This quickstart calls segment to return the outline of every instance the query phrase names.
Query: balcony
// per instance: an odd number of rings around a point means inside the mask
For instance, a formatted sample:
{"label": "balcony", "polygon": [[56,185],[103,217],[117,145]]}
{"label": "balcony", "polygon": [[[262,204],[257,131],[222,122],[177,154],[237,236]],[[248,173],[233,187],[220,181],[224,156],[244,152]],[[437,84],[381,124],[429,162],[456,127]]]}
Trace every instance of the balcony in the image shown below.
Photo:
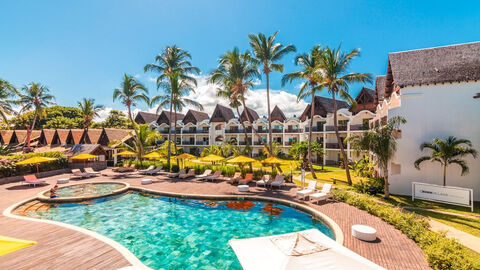
{"label": "balcony", "polygon": [[226,128],[225,133],[231,134],[232,133],[241,133],[243,132],[239,129],[237,128],[229,128],[231,129],[227,129]]}
{"label": "balcony", "polygon": [[368,129],[368,125],[358,124],[356,125],[351,125],[350,128],[351,131],[362,130],[366,130]]}
{"label": "balcony", "polygon": [[[313,126],[312,128],[312,132],[323,132],[323,126]],[[309,127],[306,127],[305,130],[305,132],[309,132]]]}
{"label": "balcony", "polygon": [[272,133],[283,133],[283,130],[281,129],[277,129],[273,128],[272,131]]}
{"label": "balcony", "polygon": [[268,129],[265,129],[261,128],[263,129],[257,129],[257,133],[268,133]]}
{"label": "balcony", "polygon": [[182,145],[194,145],[194,141],[182,141]]}
{"label": "balcony", "polygon": [[160,133],[164,134],[168,134],[168,129],[164,129],[160,130]]}
{"label": "balcony", "polygon": [[[343,125],[339,125],[338,127],[338,131],[345,131],[347,130],[347,126]],[[326,127],[326,131],[334,131],[334,126],[332,125],[327,125]]]}
{"label": "balcony", "polygon": [[193,134],[197,133],[197,130],[195,129],[186,129],[188,130],[183,130],[183,134]]}
{"label": "balcony", "polygon": [[298,133],[302,132],[302,129],[291,129],[287,128],[286,130],[285,128],[285,133]]}
{"label": "balcony", "polygon": [[196,132],[198,134],[208,134],[209,132],[209,130],[207,129],[205,130],[201,129],[197,129]]}
{"label": "balcony", "polygon": [[207,141],[196,141],[196,145],[209,145],[209,142]]}
{"label": "balcony", "polygon": [[262,145],[265,144],[261,141],[256,141],[255,140],[254,145]]}
{"label": "balcony", "polygon": [[338,143],[326,143],[326,148],[331,149],[338,149],[340,148]]}

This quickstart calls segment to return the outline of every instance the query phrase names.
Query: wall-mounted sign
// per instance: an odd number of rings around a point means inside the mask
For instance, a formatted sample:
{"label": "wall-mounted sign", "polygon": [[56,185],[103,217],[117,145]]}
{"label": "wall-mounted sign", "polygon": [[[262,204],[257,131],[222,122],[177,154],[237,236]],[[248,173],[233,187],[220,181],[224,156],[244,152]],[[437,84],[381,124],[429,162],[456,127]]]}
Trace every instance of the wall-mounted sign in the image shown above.
{"label": "wall-mounted sign", "polygon": [[412,182],[412,202],[415,198],[419,199],[432,201],[462,206],[470,207],[473,213],[473,189],[462,188],[458,187],[444,186],[422,183],[418,182]]}

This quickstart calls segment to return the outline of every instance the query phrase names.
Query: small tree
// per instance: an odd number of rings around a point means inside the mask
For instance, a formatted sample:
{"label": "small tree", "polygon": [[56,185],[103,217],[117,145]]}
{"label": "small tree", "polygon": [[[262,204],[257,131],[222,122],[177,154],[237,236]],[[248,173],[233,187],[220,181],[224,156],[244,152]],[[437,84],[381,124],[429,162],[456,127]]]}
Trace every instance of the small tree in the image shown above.
{"label": "small tree", "polygon": [[[288,152],[290,156],[294,157],[294,159],[301,159],[303,164],[308,164],[309,160],[308,156],[309,152],[308,150],[309,148],[309,143],[306,141],[300,141],[302,142],[297,142],[292,145]],[[311,152],[318,153],[322,153],[323,155],[323,149],[321,144],[315,141],[313,141],[310,146],[311,148]]]}
{"label": "small tree", "polygon": [[375,157],[376,162],[383,172],[385,182],[384,193],[386,199],[390,198],[389,197],[388,168],[388,162],[395,154],[397,147],[397,143],[394,134],[401,124],[405,124],[406,120],[403,118],[398,116],[389,120],[389,122],[384,127],[377,127],[373,130],[364,132],[362,135],[350,136],[346,140],[350,142],[353,149],[355,149],[358,153],[361,151],[367,151],[373,154]]}
{"label": "small tree", "polygon": [[464,160],[460,158],[470,155],[476,158],[478,154],[476,150],[472,148],[472,144],[470,140],[464,139],[457,139],[456,137],[450,136],[446,140],[442,140],[438,138],[434,138],[431,142],[422,143],[420,146],[420,150],[422,151],[427,148],[432,150],[429,156],[425,156],[421,157],[414,162],[414,165],[416,169],[420,170],[420,164],[428,160],[432,162],[438,162],[442,165],[443,169],[443,186],[446,186],[446,179],[447,167],[451,164],[456,164],[460,166],[462,170],[461,173],[462,176],[468,174],[469,168]]}

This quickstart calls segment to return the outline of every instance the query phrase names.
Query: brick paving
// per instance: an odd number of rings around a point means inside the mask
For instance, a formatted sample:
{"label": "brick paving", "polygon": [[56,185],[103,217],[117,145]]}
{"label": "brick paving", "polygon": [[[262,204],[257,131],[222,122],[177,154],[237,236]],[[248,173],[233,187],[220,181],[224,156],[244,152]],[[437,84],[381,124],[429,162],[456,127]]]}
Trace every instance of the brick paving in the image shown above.
{"label": "brick paving", "polygon": [[[2,215],[0,219],[0,235],[38,241],[37,244],[0,257],[0,269],[70,269],[74,264],[76,269],[117,269],[128,264],[121,254],[109,245],[84,234],[54,225],[37,223],[9,218]],[[388,269],[430,269],[420,248],[397,229],[378,218],[354,207],[340,202],[330,201],[318,205],[294,199],[296,188],[292,183],[280,190],[273,190],[255,187],[251,184],[250,192],[241,194],[265,196],[287,199],[306,204],[324,213],[336,222],[342,230],[344,235],[344,246],[372,261]],[[116,181],[127,182],[133,186],[143,187],[160,191],[193,194],[231,195],[240,193],[236,191],[236,187],[224,182],[213,183],[194,180],[174,180],[161,176],[145,177],[134,175],[122,177],[108,169],[101,172],[103,176],[78,181],[79,182]],[[59,175],[53,177],[45,178],[49,186],[33,187],[22,186],[18,183],[0,185],[0,211],[13,204],[36,195],[41,191],[46,190],[52,186],[58,178],[68,177],[70,175]],[[378,237],[376,242],[363,242],[351,236],[351,227],[355,224],[364,224],[376,228]],[[155,183],[145,186],[141,186],[139,181],[143,178],[152,178]],[[27,263],[34,260],[35,264]],[[70,181],[70,184],[77,181]]]}

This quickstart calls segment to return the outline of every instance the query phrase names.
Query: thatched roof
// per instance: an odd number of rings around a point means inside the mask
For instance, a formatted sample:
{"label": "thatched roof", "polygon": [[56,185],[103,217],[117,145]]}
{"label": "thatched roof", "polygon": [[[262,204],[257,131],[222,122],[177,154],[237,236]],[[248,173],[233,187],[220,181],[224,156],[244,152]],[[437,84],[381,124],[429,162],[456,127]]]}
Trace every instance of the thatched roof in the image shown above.
{"label": "thatched roof", "polygon": [[39,139],[39,143],[42,145],[51,145],[54,138],[55,138],[56,130],[54,129],[42,129],[42,132]]}
{"label": "thatched roof", "polygon": [[[15,137],[13,142],[15,144],[22,144],[26,141],[27,131],[28,130],[15,130],[14,133],[13,137]],[[31,137],[32,139],[32,136]]]}
{"label": "thatched roof", "polygon": [[97,144],[101,135],[103,131],[103,129],[89,129],[85,131],[82,137],[81,142],[83,144]]}
{"label": "thatched roof", "polygon": [[215,108],[211,118],[210,117],[210,122],[227,122],[231,119],[236,117],[235,116],[231,108],[229,108],[219,104],[217,104]]}
{"label": "thatched roof", "polygon": [[176,121],[183,120],[185,115],[184,115],[180,113],[176,113],[176,115],[173,111],[170,115],[170,112],[164,110],[159,116],[157,120],[157,123],[160,124],[164,123],[169,125],[171,120],[173,122],[175,119],[175,114],[176,116]]}
{"label": "thatched roof", "polygon": [[363,110],[368,110],[374,113],[376,109],[376,105],[374,101],[375,91],[375,90],[366,87],[362,87],[361,91],[360,91],[355,99],[357,104],[354,109],[351,106],[350,110],[352,113],[356,113]]}
{"label": "thatched roof", "polygon": [[84,129],[71,129],[66,141],[67,144],[80,144],[81,142],[82,136],[83,138]]}
{"label": "thatched roof", "polygon": [[378,104],[383,101],[385,92],[386,76],[384,75],[380,76],[377,76],[376,78],[375,85],[375,89],[374,100],[375,104]]}
{"label": "thatched roof", "polygon": [[282,110],[276,105],[272,111],[271,110],[271,115],[272,121],[278,121],[283,122],[287,119]]}
{"label": "thatched roof", "polygon": [[[326,117],[328,113],[333,113],[334,111],[334,104],[333,99],[328,98],[319,96],[315,96],[314,103],[314,115],[320,115],[318,116]],[[305,109],[300,118],[301,121],[305,121],[306,119],[310,118],[310,110],[311,104],[309,104]],[[348,103],[344,101],[340,100],[336,100],[337,105],[337,109],[348,108]]]}
{"label": "thatched roof", "polygon": [[11,139],[14,133],[14,131],[12,130],[1,130],[0,133],[2,138],[3,144],[10,144]]}
{"label": "thatched roof", "polygon": [[141,112],[138,112],[134,120],[137,124],[148,124],[154,122],[156,122],[159,116],[160,115],[154,114],[156,113],[143,112],[139,111]]}
{"label": "thatched roof", "polygon": [[191,123],[195,124],[204,120],[210,119],[207,113],[193,110],[189,110],[185,115],[182,121],[184,124]]}
{"label": "thatched roof", "polygon": [[431,84],[450,82],[471,81],[480,79],[480,42],[469,43],[407,51],[390,53],[388,57],[388,66],[393,76],[393,84],[399,87],[403,87],[412,85]]}
{"label": "thatched roof", "polygon": [[[250,108],[246,107],[246,110],[244,109],[239,118],[238,117],[239,122],[249,121],[247,120],[250,119],[251,122],[253,122],[258,119],[259,119],[259,117],[256,111]],[[246,112],[248,113],[248,119],[246,113]]]}
{"label": "thatched roof", "polygon": [[66,144],[68,138],[70,133],[70,130],[68,129],[57,129],[56,132],[58,136],[59,140],[61,144]]}
{"label": "thatched roof", "polygon": [[104,146],[108,146],[110,143],[114,141],[123,142],[127,140],[131,137],[130,134],[133,130],[120,129],[108,128],[104,128],[102,134],[99,139],[98,143]]}

